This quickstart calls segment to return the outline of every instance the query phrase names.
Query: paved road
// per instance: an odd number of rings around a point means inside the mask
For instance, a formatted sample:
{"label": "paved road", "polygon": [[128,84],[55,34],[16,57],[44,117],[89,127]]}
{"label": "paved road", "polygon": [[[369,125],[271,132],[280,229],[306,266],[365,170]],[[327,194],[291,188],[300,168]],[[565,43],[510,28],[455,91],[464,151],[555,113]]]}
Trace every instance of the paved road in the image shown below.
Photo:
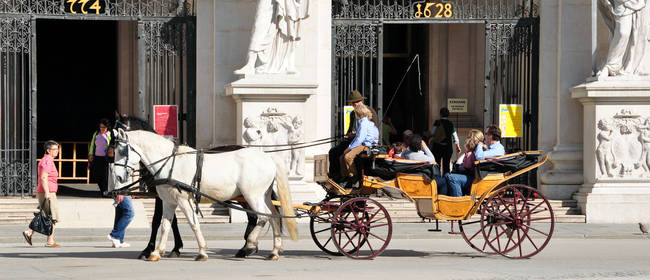
{"label": "paved road", "polygon": [[384,254],[374,260],[358,261],[342,257],[331,257],[319,251],[309,239],[302,239],[297,242],[285,241],[286,250],[278,262],[262,260],[271,247],[271,240],[261,241],[259,254],[245,260],[231,258],[242,243],[236,240],[208,240],[210,259],[206,262],[194,262],[193,258],[197,251],[195,242],[187,240],[180,259],[167,259],[154,263],[133,259],[145,244],[141,241],[134,242],[131,248],[114,249],[109,247],[109,242],[70,242],[59,248],[46,248],[41,245],[30,247],[23,243],[0,243],[0,279],[188,279],[334,279],[557,279],[650,279],[650,238],[612,239],[554,238],[545,250],[531,259],[521,260],[512,260],[497,256],[488,256],[475,252],[460,239],[448,239],[394,239]]}

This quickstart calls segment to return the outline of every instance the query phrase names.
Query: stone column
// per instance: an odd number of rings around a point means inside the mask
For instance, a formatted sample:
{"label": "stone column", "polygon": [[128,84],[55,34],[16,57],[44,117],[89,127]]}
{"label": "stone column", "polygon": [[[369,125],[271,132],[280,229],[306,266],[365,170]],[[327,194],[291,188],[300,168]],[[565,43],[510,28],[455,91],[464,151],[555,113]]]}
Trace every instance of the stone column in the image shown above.
{"label": "stone column", "polygon": [[650,121],[650,78],[642,81],[637,77],[622,77],[584,83],[571,89],[572,97],[580,101],[584,107],[583,120],[583,136],[584,140],[583,157],[584,182],[574,197],[590,223],[633,223],[650,221],[650,212],[646,210],[650,202]]}
{"label": "stone column", "polygon": [[587,42],[591,42],[591,0],[571,1],[559,0],[557,1],[540,1],[541,28],[540,43],[540,120],[539,137],[540,149],[551,152],[550,159],[551,165],[543,166],[540,170],[540,189],[548,199],[571,199],[571,195],[576,192],[582,183],[582,129],[581,124],[582,109],[579,102],[571,98],[569,89],[577,84],[581,83],[592,73],[591,56],[591,45]]}

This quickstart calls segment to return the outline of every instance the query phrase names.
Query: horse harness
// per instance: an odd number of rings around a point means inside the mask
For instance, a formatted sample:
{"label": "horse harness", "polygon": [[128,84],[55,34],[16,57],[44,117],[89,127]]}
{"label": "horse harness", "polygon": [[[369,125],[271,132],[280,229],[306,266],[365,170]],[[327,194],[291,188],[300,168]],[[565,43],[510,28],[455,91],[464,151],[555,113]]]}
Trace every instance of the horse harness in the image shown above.
{"label": "horse harness", "polygon": [[[172,154],[148,165],[152,166],[158,163],[163,162],[162,166],[153,174],[149,173],[146,165],[137,170],[125,164],[113,163],[117,166],[131,169],[137,172],[141,175],[139,179],[127,185],[121,189],[112,191],[113,194],[126,194],[136,188],[144,189],[143,184],[151,188],[160,185],[170,185],[175,187],[180,191],[186,191],[194,194],[194,202],[197,214],[203,215],[199,208],[199,204],[201,197],[205,197],[224,207],[236,210],[243,211],[247,213],[275,218],[299,218],[304,216],[300,214],[293,216],[276,215],[263,213],[244,208],[235,204],[235,202],[229,201],[222,201],[203,192],[200,189],[202,174],[203,161],[205,153],[213,154],[231,150],[236,150],[245,147],[232,145],[220,147],[225,150],[218,150],[212,149],[207,151],[203,150],[199,150],[188,152],[178,153],[178,145],[175,141]],[[193,178],[191,185],[190,185],[171,178],[176,156],[184,154],[196,154],[196,172]],[[154,179],[159,174],[171,158],[171,166],[167,178],[161,179]],[[119,143],[125,143],[129,150],[132,150],[142,158],[142,155],[132,148],[127,140],[118,139],[114,140]],[[125,154],[127,164],[128,162],[128,149]],[[119,152],[124,154],[124,150]]]}

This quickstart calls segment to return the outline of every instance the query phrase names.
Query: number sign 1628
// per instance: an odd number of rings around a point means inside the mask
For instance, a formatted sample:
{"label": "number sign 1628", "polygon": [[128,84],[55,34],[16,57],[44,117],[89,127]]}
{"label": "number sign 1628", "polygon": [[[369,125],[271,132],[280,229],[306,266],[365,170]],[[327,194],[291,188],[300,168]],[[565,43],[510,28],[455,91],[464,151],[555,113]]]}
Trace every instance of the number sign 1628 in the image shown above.
{"label": "number sign 1628", "polygon": [[453,15],[453,5],[450,3],[430,2],[426,2],[422,8],[422,3],[416,4],[416,11],[414,15],[415,18],[451,18]]}
{"label": "number sign 1628", "polygon": [[103,14],[105,10],[105,0],[66,0],[65,10],[67,13],[78,14],[78,13],[83,14]]}

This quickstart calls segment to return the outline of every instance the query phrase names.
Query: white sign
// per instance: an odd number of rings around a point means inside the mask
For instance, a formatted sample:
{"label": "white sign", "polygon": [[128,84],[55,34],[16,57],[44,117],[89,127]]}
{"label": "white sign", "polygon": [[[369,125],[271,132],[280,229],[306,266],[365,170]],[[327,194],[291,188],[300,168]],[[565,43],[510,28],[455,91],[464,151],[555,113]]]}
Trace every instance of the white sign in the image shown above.
{"label": "white sign", "polygon": [[448,102],[447,107],[450,113],[463,113],[467,112],[467,107],[468,99],[462,98],[448,98]]}

